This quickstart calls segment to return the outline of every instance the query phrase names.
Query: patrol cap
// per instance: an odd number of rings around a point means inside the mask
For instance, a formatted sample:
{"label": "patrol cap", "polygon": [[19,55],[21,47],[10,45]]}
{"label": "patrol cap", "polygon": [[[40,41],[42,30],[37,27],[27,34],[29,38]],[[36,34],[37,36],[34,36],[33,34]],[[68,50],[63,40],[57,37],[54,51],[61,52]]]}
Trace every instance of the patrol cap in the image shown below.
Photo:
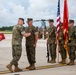
{"label": "patrol cap", "polygon": [[31,18],[27,18],[27,22],[33,21],[33,19]]}
{"label": "patrol cap", "polygon": [[69,23],[74,23],[74,20],[69,20]]}
{"label": "patrol cap", "polygon": [[22,18],[20,18],[18,19],[23,21],[23,24],[25,24],[24,19]]}
{"label": "patrol cap", "polygon": [[53,19],[49,19],[49,22],[54,22],[54,20]]}

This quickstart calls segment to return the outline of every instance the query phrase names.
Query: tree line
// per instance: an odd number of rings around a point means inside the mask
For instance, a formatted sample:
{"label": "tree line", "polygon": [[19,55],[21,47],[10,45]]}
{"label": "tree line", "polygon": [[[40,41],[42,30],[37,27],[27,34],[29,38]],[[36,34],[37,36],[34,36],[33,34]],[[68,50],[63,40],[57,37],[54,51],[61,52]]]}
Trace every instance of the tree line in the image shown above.
{"label": "tree line", "polygon": [[10,27],[4,26],[2,27],[0,27],[0,31],[11,31],[13,27],[14,26],[8,26]]}

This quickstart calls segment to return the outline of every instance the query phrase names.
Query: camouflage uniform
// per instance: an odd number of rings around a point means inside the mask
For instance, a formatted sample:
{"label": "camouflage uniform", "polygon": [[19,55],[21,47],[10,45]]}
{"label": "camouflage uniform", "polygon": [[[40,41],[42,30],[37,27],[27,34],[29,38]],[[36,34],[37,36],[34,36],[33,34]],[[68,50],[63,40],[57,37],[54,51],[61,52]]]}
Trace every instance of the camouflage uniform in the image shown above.
{"label": "camouflage uniform", "polygon": [[46,29],[44,29],[44,39],[46,39]]}
{"label": "camouflage uniform", "polygon": [[75,27],[75,60],[76,58],[76,25]]}
{"label": "camouflage uniform", "polygon": [[38,30],[33,26],[29,27],[27,27],[25,31],[28,33],[29,31],[31,34],[31,36],[27,37],[26,40],[26,47],[27,57],[30,64],[34,64],[36,62],[35,59],[35,46],[34,48],[35,40],[35,35],[38,34]]}
{"label": "camouflage uniform", "polygon": [[[59,35],[59,45],[61,56],[62,60],[64,60],[66,59],[66,49],[64,47],[65,41],[63,31],[61,28]],[[64,61],[62,61],[62,62],[63,62]]]}
{"label": "camouflage uniform", "polygon": [[43,33],[43,32],[42,28],[39,28],[38,34],[38,38],[41,39],[42,39]]}
{"label": "camouflage uniform", "polygon": [[71,27],[73,28],[69,27],[69,31],[68,36],[69,40],[68,44],[69,50],[69,59],[71,60],[75,60],[75,38],[76,40],[75,35],[75,27]]}
{"label": "camouflage uniform", "polygon": [[56,59],[56,43],[55,45],[56,37],[56,27],[54,26],[50,26],[48,29],[48,42],[50,50],[51,58],[52,59]]}
{"label": "camouflage uniform", "polygon": [[16,66],[18,65],[18,62],[21,56],[22,50],[22,40],[23,36],[21,35],[25,33],[24,28],[23,26],[17,24],[17,26],[16,24],[13,28],[12,35],[12,52],[13,60],[9,63]]}

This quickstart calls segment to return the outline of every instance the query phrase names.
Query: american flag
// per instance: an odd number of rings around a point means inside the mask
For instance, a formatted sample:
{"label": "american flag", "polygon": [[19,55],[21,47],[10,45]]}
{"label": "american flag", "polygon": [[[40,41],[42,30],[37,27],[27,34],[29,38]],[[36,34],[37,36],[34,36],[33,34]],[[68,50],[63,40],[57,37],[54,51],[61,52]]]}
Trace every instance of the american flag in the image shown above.
{"label": "american flag", "polygon": [[58,5],[57,16],[57,33],[61,32],[60,31],[60,25],[61,21],[60,14],[60,0],[58,0]]}

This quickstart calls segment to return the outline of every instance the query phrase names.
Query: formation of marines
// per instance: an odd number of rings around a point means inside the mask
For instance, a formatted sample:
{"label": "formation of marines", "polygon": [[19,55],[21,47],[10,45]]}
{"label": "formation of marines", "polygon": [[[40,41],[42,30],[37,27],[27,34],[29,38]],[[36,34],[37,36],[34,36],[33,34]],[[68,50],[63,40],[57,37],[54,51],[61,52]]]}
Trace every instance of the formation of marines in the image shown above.
{"label": "formation of marines", "polygon": [[[25,44],[26,48],[27,57],[29,64],[28,68],[27,66],[26,69],[32,70],[35,70],[36,66],[35,68],[36,59],[35,61],[36,56],[35,58],[36,52],[36,46],[38,38],[38,35],[39,33],[44,34],[41,32],[38,33],[38,29],[33,25],[33,20],[32,18],[28,18],[27,21],[28,27],[25,28],[23,25],[24,24],[24,20],[23,18],[19,18],[18,21],[18,23],[13,27],[12,34],[12,54],[13,58],[11,62],[6,66],[12,73],[13,71],[16,72],[22,71],[23,70],[18,67],[18,62],[20,59],[22,52],[22,40],[23,36],[25,37],[26,41],[26,46]],[[60,34],[59,32],[58,37],[59,35],[58,42],[57,39],[57,30],[55,26],[54,25],[54,21],[53,19],[49,19],[49,28],[47,30],[47,43],[49,44],[49,48],[51,60],[47,63],[56,63],[56,58],[57,54],[56,56],[57,52],[56,54],[57,50],[56,52],[57,43],[58,43],[59,48],[62,60],[58,63],[66,64],[67,52],[64,46],[65,42],[63,31],[63,24],[61,24]],[[66,65],[74,65],[75,63],[76,54],[75,56],[76,47],[76,27],[74,25],[74,20],[69,20],[68,31],[68,51],[70,62]],[[14,70],[12,69],[13,65],[15,67]],[[42,29],[39,30],[42,31]],[[43,36],[39,37],[40,38]]]}
{"label": "formation of marines", "polygon": [[[68,44],[67,44],[68,45],[68,51],[66,51],[66,49],[65,49],[64,44],[65,44],[65,38],[64,38],[64,33],[63,33],[63,24],[61,25],[60,33],[58,35],[59,38],[58,38],[58,45],[60,50],[61,58],[63,59],[59,63],[66,64],[66,58],[67,58],[67,54],[69,54],[69,59],[70,59],[70,62],[67,65],[74,65],[75,64],[75,58],[76,58],[75,51],[76,51],[76,27],[74,26],[74,20],[69,20],[69,25],[68,25]],[[56,52],[57,41],[56,40],[57,40],[57,36],[56,35],[58,34],[56,33],[56,27],[53,25],[54,21],[53,20],[49,20],[49,25],[51,26],[48,28],[48,35],[50,36],[48,37],[49,48],[50,48],[50,55],[51,55],[51,60],[48,62],[55,63],[56,62],[55,59],[56,59],[56,55],[57,53]],[[68,53],[67,53],[68,52]]]}

